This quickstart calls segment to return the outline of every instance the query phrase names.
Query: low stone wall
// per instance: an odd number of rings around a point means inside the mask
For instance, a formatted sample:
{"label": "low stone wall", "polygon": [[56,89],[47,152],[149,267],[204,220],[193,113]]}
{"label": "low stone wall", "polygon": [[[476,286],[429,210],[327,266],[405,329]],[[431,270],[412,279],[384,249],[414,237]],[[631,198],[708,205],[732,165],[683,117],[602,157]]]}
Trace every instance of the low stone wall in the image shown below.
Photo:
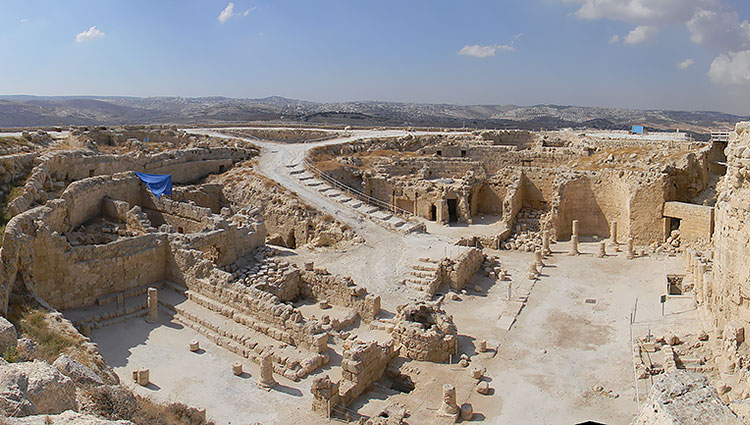
{"label": "low stone wall", "polygon": [[463,252],[457,258],[448,261],[450,262],[444,265],[447,281],[452,288],[460,291],[467,285],[473,276],[479,269],[486,256],[479,250],[474,247]]}
{"label": "low stone wall", "polygon": [[359,286],[349,277],[345,277],[338,275],[332,275],[319,271],[311,270],[301,272],[300,292],[303,297],[310,298],[317,300],[326,300],[331,304],[350,308],[357,312],[362,319],[369,322],[374,319],[380,311],[380,297],[372,294],[368,294],[366,288]]}

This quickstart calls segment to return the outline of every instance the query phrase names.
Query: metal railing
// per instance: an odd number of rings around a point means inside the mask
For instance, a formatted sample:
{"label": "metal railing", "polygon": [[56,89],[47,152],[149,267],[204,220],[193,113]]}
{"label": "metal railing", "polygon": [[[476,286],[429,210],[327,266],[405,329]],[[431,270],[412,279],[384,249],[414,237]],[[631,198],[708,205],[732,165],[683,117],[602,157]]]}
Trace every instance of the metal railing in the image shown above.
{"label": "metal railing", "polygon": [[408,219],[417,216],[413,213],[403,209],[389,203],[373,197],[364,193],[345,184],[324,173],[307,160],[307,158],[303,158],[303,163],[305,167],[319,178],[334,187],[354,197],[367,204],[381,208]]}

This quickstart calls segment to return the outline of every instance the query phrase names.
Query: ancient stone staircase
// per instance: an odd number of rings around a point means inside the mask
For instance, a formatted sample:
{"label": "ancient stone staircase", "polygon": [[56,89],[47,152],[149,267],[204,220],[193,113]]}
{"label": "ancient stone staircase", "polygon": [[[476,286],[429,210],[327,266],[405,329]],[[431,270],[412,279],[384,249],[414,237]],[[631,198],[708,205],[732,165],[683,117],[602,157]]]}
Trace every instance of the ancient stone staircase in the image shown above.
{"label": "ancient stone staircase", "polygon": [[249,316],[193,291],[172,284],[169,289],[165,289],[159,293],[160,302],[173,312],[177,321],[203,335],[218,345],[259,364],[263,353],[269,353],[273,356],[275,373],[293,381],[298,381],[327,362],[326,355],[307,352],[274,338],[268,335],[281,335],[282,331],[273,328],[263,323],[254,320]]}
{"label": "ancient stone staircase", "polygon": [[405,233],[425,231],[425,226],[410,213],[400,210],[401,217],[393,212],[398,209],[379,200],[370,197],[329,177],[311,166],[305,168],[305,164],[293,164],[289,165],[291,175],[298,179],[301,183],[327,197],[355,211],[387,229]]}
{"label": "ancient stone staircase", "polygon": [[429,294],[433,294],[440,282],[440,268],[439,266],[440,260],[438,260],[427,258],[420,258],[418,263],[411,266],[411,269],[405,279],[402,280],[402,283],[412,288]]}

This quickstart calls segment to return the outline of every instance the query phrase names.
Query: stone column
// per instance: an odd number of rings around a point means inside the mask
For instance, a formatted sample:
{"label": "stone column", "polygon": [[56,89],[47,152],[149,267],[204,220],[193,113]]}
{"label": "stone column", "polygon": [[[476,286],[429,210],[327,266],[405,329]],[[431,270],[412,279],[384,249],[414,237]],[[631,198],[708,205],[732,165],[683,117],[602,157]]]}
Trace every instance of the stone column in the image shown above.
{"label": "stone column", "polygon": [[605,241],[601,241],[599,244],[599,250],[597,256],[598,258],[602,258],[606,257],[606,243]]}
{"label": "stone column", "polygon": [[549,255],[551,254],[550,243],[550,235],[549,230],[543,230],[542,235],[542,239],[543,247],[542,245],[543,254],[545,255]]}
{"label": "stone column", "polygon": [[571,237],[570,245],[570,249],[568,255],[571,256],[575,256],[579,254],[578,247],[578,236],[574,234]]}
{"label": "stone column", "polygon": [[476,349],[478,352],[482,353],[487,351],[487,344],[486,340],[480,339],[481,340],[477,340],[477,344]]}
{"label": "stone column", "polygon": [[703,262],[699,262],[697,269],[697,273],[695,286],[694,291],[700,294],[700,303],[704,302],[706,292],[704,286],[705,288],[705,281],[704,281],[706,270],[706,266]]}
{"label": "stone column", "polygon": [[148,315],[146,321],[149,323],[154,323],[158,321],[158,292],[156,288],[148,287],[148,303],[147,301],[148,308]]}
{"label": "stone column", "polygon": [[579,235],[579,221],[577,220],[573,220],[572,223],[572,235],[576,236],[577,239]]}
{"label": "stone column", "polygon": [[610,243],[614,245],[617,245],[617,222],[613,220],[610,224]]}
{"label": "stone column", "polygon": [[269,390],[275,386],[276,382],[273,377],[273,363],[272,358],[270,354],[265,354],[261,357],[260,368],[260,377],[257,382],[258,388]]}
{"label": "stone column", "polygon": [[537,267],[535,263],[531,263],[528,270],[528,274],[527,276],[529,280],[534,280],[538,278],[539,270],[538,272]]}
{"label": "stone column", "polygon": [[628,259],[632,259],[635,257],[634,250],[634,246],[633,239],[631,236],[627,241],[627,245],[626,258]]}
{"label": "stone column", "polygon": [[234,362],[232,366],[232,371],[235,376],[241,376],[243,373],[243,366],[241,363],[237,362]]}
{"label": "stone column", "polygon": [[544,267],[542,250],[538,248],[535,251],[535,263],[538,268]]}
{"label": "stone column", "polygon": [[440,416],[456,417],[459,412],[459,408],[456,402],[456,390],[454,385],[449,384],[445,384],[443,387],[443,394],[442,403],[438,413],[439,417]]}

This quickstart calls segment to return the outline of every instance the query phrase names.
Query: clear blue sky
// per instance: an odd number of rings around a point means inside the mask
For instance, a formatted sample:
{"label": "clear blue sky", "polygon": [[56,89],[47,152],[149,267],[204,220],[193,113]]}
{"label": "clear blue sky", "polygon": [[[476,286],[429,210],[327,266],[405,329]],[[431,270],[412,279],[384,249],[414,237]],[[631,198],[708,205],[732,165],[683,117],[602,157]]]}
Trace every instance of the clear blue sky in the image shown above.
{"label": "clear blue sky", "polygon": [[261,97],[276,95],[315,101],[371,100],[471,104],[549,104],[723,111],[750,115],[750,3],[743,0],[417,0],[387,1],[322,0],[274,1],[226,0],[127,0],[114,1],[0,0],[0,94]]}

